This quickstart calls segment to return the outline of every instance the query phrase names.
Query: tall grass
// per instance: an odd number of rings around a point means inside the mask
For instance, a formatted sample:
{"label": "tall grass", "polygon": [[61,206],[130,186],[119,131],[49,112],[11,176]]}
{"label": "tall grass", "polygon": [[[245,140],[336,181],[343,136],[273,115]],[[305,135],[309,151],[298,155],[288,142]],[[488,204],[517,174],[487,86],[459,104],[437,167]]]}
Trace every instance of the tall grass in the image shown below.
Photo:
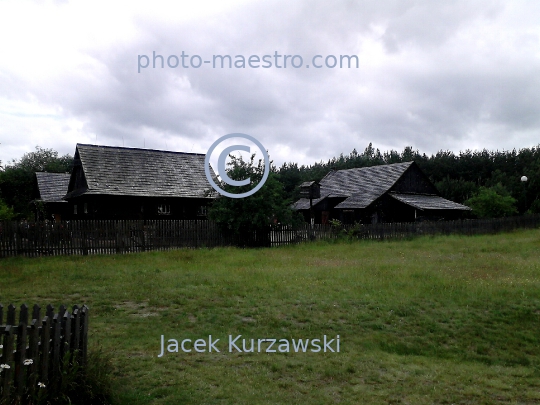
{"label": "tall grass", "polygon": [[[91,340],[114,352],[112,363],[118,404],[240,404],[417,403],[539,403],[540,399],[540,230],[532,230],[492,236],[420,238],[408,241],[315,243],[280,248],[246,250],[230,248],[153,252],[130,255],[28,259],[18,258],[0,261],[0,302],[55,304],[87,303],[91,309],[90,330]],[[225,344],[228,334],[253,339],[269,337],[292,339],[340,335],[340,353],[169,353],[158,359],[161,334],[167,339],[206,338],[211,334]]]}

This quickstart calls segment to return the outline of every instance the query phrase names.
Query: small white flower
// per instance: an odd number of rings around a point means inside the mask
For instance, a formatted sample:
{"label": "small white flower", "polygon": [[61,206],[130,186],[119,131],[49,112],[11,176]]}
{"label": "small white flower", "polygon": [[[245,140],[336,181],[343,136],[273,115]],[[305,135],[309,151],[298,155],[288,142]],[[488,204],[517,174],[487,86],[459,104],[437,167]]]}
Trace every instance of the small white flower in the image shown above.
{"label": "small white flower", "polygon": [[0,369],[10,369],[10,366],[7,364],[0,364]]}
{"label": "small white flower", "polygon": [[31,359],[27,359],[23,361],[23,365],[27,366],[33,364],[33,360]]}
{"label": "small white flower", "polygon": [[2,347],[4,346],[0,344],[0,349],[4,348]]}
{"label": "small white flower", "polygon": [[38,386],[41,388],[45,388],[46,386],[44,383],[40,382],[38,382]]}

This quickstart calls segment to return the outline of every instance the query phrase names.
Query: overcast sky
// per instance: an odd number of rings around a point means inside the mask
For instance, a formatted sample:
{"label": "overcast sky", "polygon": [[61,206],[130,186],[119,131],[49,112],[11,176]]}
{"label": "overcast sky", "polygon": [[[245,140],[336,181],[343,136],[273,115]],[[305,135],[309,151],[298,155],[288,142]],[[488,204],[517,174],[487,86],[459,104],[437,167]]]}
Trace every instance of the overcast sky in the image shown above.
{"label": "overcast sky", "polygon": [[[175,2],[93,1],[89,2],[49,1],[0,1],[0,159],[4,164],[39,146],[73,154],[76,143],[86,143],[206,153],[211,144],[221,136],[236,131],[254,136],[267,148],[275,164],[291,161],[308,164],[357,149],[362,152],[369,142],[382,151],[410,146],[430,154],[439,150],[492,149],[515,149],[540,145],[540,2],[536,1],[277,1],[190,1],[181,6]],[[231,55],[233,63],[245,57],[245,68],[212,66],[213,55]],[[271,67],[249,67],[248,58],[270,55]],[[357,55],[358,65],[339,67],[340,55]],[[139,69],[138,61],[145,62],[144,55],[149,55],[149,67]],[[153,69],[153,52],[164,57],[164,69],[158,57]],[[274,54],[291,56],[283,68],[283,57],[277,59]]]}

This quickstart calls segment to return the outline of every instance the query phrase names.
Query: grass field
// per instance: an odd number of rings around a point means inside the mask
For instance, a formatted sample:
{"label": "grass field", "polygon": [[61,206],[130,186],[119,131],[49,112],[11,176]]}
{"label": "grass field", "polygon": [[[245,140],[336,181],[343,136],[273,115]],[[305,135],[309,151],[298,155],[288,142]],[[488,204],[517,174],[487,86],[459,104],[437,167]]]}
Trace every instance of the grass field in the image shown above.
{"label": "grass field", "polygon": [[[317,243],[283,248],[244,250],[239,249],[185,250],[116,256],[76,257],[30,259],[18,258],[0,261],[0,302],[20,304],[89,304],[91,312],[90,331],[92,345],[100,345],[112,356],[118,404],[397,404],[540,404],[540,229],[491,236],[418,238],[410,241]],[[246,338],[311,339],[340,336],[340,352],[272,353],[263,353],[228,353],[228,335]],[[220,353],[167,353],[159,359],[161,334],[168,340],[219,338]]]}

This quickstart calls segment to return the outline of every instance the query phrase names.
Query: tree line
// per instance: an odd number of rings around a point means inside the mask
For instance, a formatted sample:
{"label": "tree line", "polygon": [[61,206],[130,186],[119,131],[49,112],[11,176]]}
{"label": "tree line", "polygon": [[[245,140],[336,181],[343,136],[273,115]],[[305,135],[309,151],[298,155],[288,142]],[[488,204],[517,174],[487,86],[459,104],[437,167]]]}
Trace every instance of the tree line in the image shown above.
{"label": "tree line", "polygon": [[[266,216],[256,216],[257,221],[272,220],[282,216],[290,217],[282,208],[299,199],[299,184],[305,181],[320,180],[330,171],[404,162],[415,161],[437,188],[443,198],[472,206],[478,216],[503,216],[527,212],[540,213],[540,146],[509,151],[468,150],[457,153],[442,150],[429,156],[407,145],[402,152],[392,150],[382,153],[370,143],[360,154],[355,148],[349,155],[341,154],[326,161],[317,162],[311,165],[299,165],[293,162],[285,163],[279,168],[273,166],[268,184],[253,196],[241,202],[219,202],[231,210],[235,204],[243,205],[244,213],[251,200],[264,201],[260,204],[268,212],[267,206],[270,201],[277,207],[273,210],[273,219]],[[35,197],[35,172],[42,171],[61,173],[71,173],[73,165],[73,156],[67,154],[61,157],[56,151],[37,146],[35,151],[27,153],[19,160],[13,160],[4,166],[0,165],[0,219],[14,219],[33,218],[31,202]],[[231,178],[242,176],[251,171],[255,180],[261,169],[256,163],[233,160],[229,167]],[[213,212],[220,212],[224,218],[228,215],[220,204]],[[526,182],[521,181],[523,176],[528,177]]]}
{"label": "tree line", "polygon": [[[278,180],[282,183],[287,197],[295,202],[299,197],[298,184],[304,181],[321,180],[329,171],[415,161],[436,187],[443,198],[473,206],[478,216],[503,216],[514,213],[540,213],[540,146],[509,151],[489,151],[485,149],[480,151],[467,150],[457,153],[442,150],[429,156],[409,146],[405,147],[402,152],[392,150],[382,153],[370,143],[361,154],[355,149],[348,155],[341,154],[337,157],[309,165],[299,165],[295,163],[284,163],[277,171]],[[504,205],[502,213],[495,207],[491,207],[487,210],[482,208],[484,200]],[[523,176],[528,177],[526,182],[521,180]]]}
{"label": "tree line", "polygon": [[71,173],[73,166],[73,156],[68,154],[63,156],[59,156],[58,152],[52,149],[47,149],[36,146],[35,151],[24,154],[22,158],[18,161],[14,159],[5,165],[0,164],[0,220],[7,219],[33,219],[34,216],[31,203],[35,196],[35,172],[67,173]]}

